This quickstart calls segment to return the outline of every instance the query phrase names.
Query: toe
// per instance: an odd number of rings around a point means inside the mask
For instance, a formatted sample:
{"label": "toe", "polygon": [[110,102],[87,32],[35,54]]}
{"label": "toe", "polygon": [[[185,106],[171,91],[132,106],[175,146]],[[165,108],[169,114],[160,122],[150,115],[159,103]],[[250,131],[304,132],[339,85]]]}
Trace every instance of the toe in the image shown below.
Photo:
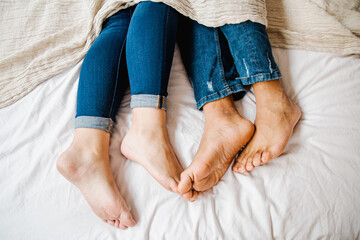
{"label": "toe", "polygon": [[247,172],[246,165],[247,159],[247,155],[243,157],[238,161],[239,165],[239,172],[241,173],[245,173]]}
{"label": "toe", "polygon": [[258,152],[254,155],[253,161],[252,162],[255,167],[260,165],[261,163],[261,154],[262,153]]}
{"label": "toe", "polygon": [[248,158],[247,162],[246,163],[246,170],[249,171],[253,170],[254,167],[252,163],[252,158]]}
{"label": "toe", "polygon": [[121,224],[131,227],[133,227],[136,223],[134,219],[133,218],[130,213],[126,212],[123,212],[120,217],[120,220]]}
{"label": "toe", "polygon": [[174,193],[178,193],[178,184],[174,179],[170,179],[169,182],[169,186],[170,190],[174,192]]}
{"label": "toe", "polygon": [[197,191],[193,190],[192,192],[192,196],[190,200],[192,202],[194,202],[198,197],[200,193]]}
{"label": "toe", "polygon": [[264,151],[261,157],[261,159],[262,163],[266,163],[270,161],[271,159],[271,153],[269,151],[265,151],[265,153]]}
{"label": "toe", "polygon": [[115,222],[114,227],[119,228],[120,222],[119,220],[115,220]]}
{"label": "toe", "polygon": [[239,173],[243,174],[247,172],[247,170],[244,164],[242,163],[238,163],[238,165],[237,169]]}
{"label": "toe", "polygon": [[121,223],[120,222],[119,227],[120,229],[124,230],[128,228],[127,226]]}
{"label": "toe", "polygon": [[200,193],[197,191],[193,189],[191,189],[191,190],[183,194],[182,195],[184,199],[188,201],[193,202],[197,199]]}
{"label": "toe", "polygon": [[232,168],[233,171],[240,173],[240,164],[241,163],[235,162]]}
{"label": "toe", "polygon": [[114,226],[115,222],[114,220],[108,220],[106,221],[109,225]]}
{"label": "toe", "polygon": [[[247,152],[245,151],[240,154],[240,155],[235,161],[233,168],[233,170],[239,173],[244,173],[246,172],[245,163],[244,165],[244,160],[247,155]],[[246,164],[246,161],[245,162]]]}
{"label": "toe", "polygon": [[192,202],[196,200],[198,196],[198,192],[192,189],[191,190],[183,194],[182,195],[185,200],[190,201]]}
{"label": "toe", "polygon": [[190,198],[191,200],[193,193],[192,195],[192,191],[188,191],[188,192],[182,194],[182,197],[186,200],[190,201]]}
{"label": "toe", "polygon": [[181,179],[178,185],[178,187],[177,189],[179,193],[183,194],[188,192],[191,191],[191,190],[193,186],[193,179],[189,173],[183,172],[181,175]]}

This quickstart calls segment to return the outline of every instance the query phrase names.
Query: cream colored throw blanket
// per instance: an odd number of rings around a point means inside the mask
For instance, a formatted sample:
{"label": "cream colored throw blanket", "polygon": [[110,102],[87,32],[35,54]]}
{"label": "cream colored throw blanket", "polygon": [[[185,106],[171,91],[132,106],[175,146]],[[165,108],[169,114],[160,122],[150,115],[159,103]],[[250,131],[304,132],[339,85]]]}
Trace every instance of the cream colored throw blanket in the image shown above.
{"label": "cream colored throw blanket", "polygon": [[[120,9],[128,7],[140,1],[124,0],[54,0],[50,1],[42,0],[0,0],[0,108],[10,105],[31,91],[38,85],[52,76],[73,65],[81,60],[100,31],[102,22],[108,17]],[[165,3],[175,8],[181,13],[207,26],[220,26],[227,23],[238,23],[249,19],[266,25],[266,13],[268,22],[268,31],[271,43],[276,47],[293,48],[331,52],[344,55],[351,54],[360,54],[360,0],[267,0],[265,8],[264,0],[164,0]]]}

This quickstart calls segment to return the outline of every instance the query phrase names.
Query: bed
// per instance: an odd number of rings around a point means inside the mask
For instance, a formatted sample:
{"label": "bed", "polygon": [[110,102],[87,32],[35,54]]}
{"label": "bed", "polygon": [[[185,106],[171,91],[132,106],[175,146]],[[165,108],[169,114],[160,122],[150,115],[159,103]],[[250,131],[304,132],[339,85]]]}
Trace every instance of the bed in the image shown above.
{"label": "bed", "polygon": [[[74,132],[74,121],[78,79],[82,62],[76,61],[63,69],[46,66],[42,78],[51,71],[58,73],[39,84],[31,85],[22,98],[11,104],[1,105],[0,112],[0,240],[35,239],[93,240],[102,239],[286,239],[360,239],[360,54],[348,55],[311,51],[312,45],[302,46],[305,50],[291,49],[293,42],[287,42],[288,49],[280,48],[281,44],[274,41],[273,53],[283,75],[282,83],[286,93],[301,107],[302,115],[283,154],[269,163],[245,174],[235,173],[229,168],[219,183],[211,189],[202,193],[194,203],[188,202],[179,196],[166,190],[158,184],[143,167],[127,159],[121,154],[119,146],[131,123],[130,96],[128,91],[120,107],[110,147],[111,166],[119,189],[137,222],[135,227],[123,231],[105,224],[93,213],[78,189],[59,174],[55,165],[58,156],[70,145]],[[204,114],[196,109],[193,91],[183,66],[178,48],[176,48],[170,77],[167,122],[169,137],[178,158],[184,169],[190,164],[199,146],[204,125]],[[251,88],[244,98],[236,103],[236,107],[243,116],[254,122],[256,104],[254,94]],[[82,59],[86,47],[77,52],[77,58]],[[1,8],[10,1],[0,1]],[[0,61],[0,70],[4,71],[4,64]],[[284,37],[287,33],[274,32]],[[61,33],[73,31],[70,27]],[[59,56],[69,50],[65,47]],[[8,49],[1,49],[2,53],[7,53]],[[357,42],[348,41],[358,46]]]}
{"label": "bed", "polygon": [[[74,120],[77,85],[81,62],[73,66],[42,84],[25,97],[10,106],[0,109],[0,134],[1,138],[0,173],[0,239],[220,239],[359,239],[360,235],[360,120],[360,59],[359,55],[343,57],[334,54],[276,48],[272,50],[283,74],[283,85],[287,93],[300,107],[303,114],[283,155],[245,175],[234,173],[229,169],[221,180],[214,188],[202,193],[196,202],[191,203],[164,189],[139,165],[122,157],[119,146],[131,123],[130,98],[128,93],[120,108],[114,133],[111,140],[111,166],[119,188],[138,223],[135,227],[124,231],[108,226],[95,216],[77,188],[65,180],[56,170],[55,163],[58,155],[68,147],[74,133]],[[168,128],[171,142],[183,167],[187,167],[195,154],[201,138],[204,122],[203,113],[196,109],[192,88],[188,80],[177,49],[176,48],[169,85]],[[237,104],[238,111],[253,122],[255,117],[255,99],[252,90]]]}

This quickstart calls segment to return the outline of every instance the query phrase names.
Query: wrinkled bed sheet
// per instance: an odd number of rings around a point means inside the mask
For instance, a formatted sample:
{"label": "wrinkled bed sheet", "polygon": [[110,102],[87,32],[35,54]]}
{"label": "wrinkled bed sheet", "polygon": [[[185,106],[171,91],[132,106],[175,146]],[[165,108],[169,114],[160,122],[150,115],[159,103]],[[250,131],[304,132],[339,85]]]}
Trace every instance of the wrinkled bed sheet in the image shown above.
{"label": "wrinkled bed sheet", "polygon": [[[274,55],[283,74],[283,84],[287,92],[301,107],[303,114],[284,153],[278,158],[248,174],[241,175],[228,170],[220,182],[212,189],[205,192],[193,203],[187,202],[175,194],[165,190],[139,165],[124,158],[120,153],[119,146],[131,122],[130,99],[129,94],[125,97],[118,114],[118,121],[111,142],[111,165],[119,188],[138,223],[136,227],[122,231],[107,225],[95,216],[77,188],[64,179],[55,168],[56,157],[70,145],[74,132],[74,121],[77,85],[81,63],[43,83],[28,95],[14,104],[0,110],[0,239],[77,239],[272,239],[359,239],[360,235],[360,56],[341,57],[331,54],[294,50],[274,49]],[[168,115],[168,129],[171,142],[183,167],[188,166],[195,154],[201,138],[204,124],[204,114],[196,109],[191,85],[187,78],[177,50],[176,49],[169,87]],[[238,111],[253,122],[255,118],[255,96],[251,91],[241,100],[236,103]]]}

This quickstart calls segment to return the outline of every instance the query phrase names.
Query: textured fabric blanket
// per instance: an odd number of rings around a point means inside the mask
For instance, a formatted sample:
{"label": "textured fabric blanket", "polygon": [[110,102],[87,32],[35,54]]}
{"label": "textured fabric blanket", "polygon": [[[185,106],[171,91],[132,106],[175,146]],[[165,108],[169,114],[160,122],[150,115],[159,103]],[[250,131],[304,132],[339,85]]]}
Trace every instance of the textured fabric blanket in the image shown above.
{"label": "textured fabric blanket", "polygon": [[[81,60],[100,31],[102,22],[117,11],[135,4],[141,0],[55,0],[51,1],[41,0],[0,0],[0,108],[7,106],[18,100],[47,79]],[[264,0],[155,0],[167,4],[175,8],[181,13],[205,25],[213,27],[220,26],[227,23],[236,23],[248,20],[255,21],[267,25],[270,39],[273,46],[279,47],[331,52],[339,54],[360,54],[360,2],[356,0],[267,0],[266,7]]]}

